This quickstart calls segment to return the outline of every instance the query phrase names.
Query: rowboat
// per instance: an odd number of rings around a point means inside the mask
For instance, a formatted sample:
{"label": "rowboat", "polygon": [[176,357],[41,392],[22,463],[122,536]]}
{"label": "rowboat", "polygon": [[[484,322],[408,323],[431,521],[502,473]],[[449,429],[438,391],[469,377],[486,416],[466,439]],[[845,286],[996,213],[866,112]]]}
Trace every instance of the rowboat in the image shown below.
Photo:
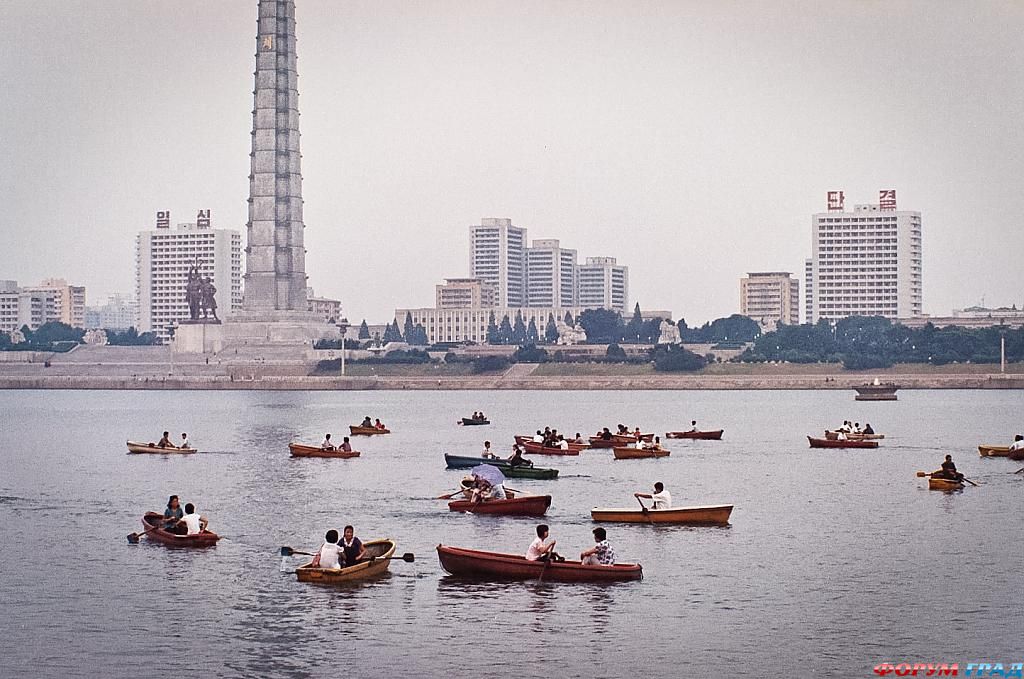
{"label": "rowboat", "polygon": [[530,441],[523,444],[524,449],[527,454],[554,455],[565,455],[578,456],[581,450],[586,447],[579,444],[574,448],[571,443],[568,449],[563,449],[559,447],[545,446],[541,444]]}
{"label": "rowboat", "polygon": [[465,469],[474,467],[481,464],[488,464],[498,467],[506,477],[516,478],[547,479],[557,478],[559,471],[558,469],[531,467],[519,465],[512,467],[507,460],[478,457],[459,456],[444,454],[447,469]]}
{"label": "rowboat", "polygon": [[642,579],[642,568],[641,564],[585,565],[578,561],[551,562],[543,561],[531,561],[520,555],[483,551],[442,545],[438,545],[437,550],[440,563],[443,569],[454,576],[490,580],[542,580],[564,582],[602,583]]}
{"label": "rowboat", "polygon": [[[847,432],[846,436],[848,440],[881,440],[885,439],[885,434],[868,434],[851,432]],[[825,430],[825,438],[829,440],[838,440],[839,431]]]}
{"label": "rowboat", "polygon": [[475,503],[467,499],[450,501],[448,506],[450,511],[483,514],[521,516],[543,516],[551,503],[551,495],[520,495],[504,500],[486,500]]}
{"label": "rowboat", "polygon": [[461,421],[464,426],[468,426],[489,425],[490,421],[486,419],[461,418]]}
{"label": "rowboat", "polygon": [[819,439],[807,436],[811,448],[869,448],[873,449],[878,447],[877,441],[840,440]]}
{"label": "rowboat", "polygon": [[377,435],[390,434],[390,430],[386,428],[382,429],[378,429],[375,427],[367,427],[352,425],[349,426],[351,435],[364,435],[368,436]]}
{"label": "rowboat", "polygon": [[[600,436],[593,436],[589,438],[590,447],[597,448],[611,448],[630,444],[634,444],[638,441],[635,436],[629,435],[612,434],[610,439],[605,439]],[[643,434],[639,437],[642,441],[649,442],[653,440],[654,433]]]}
{"label": "rowboat", "polygon": [[194,454],[198,450],[194,448],[160,447],[152,444],[127,441],[128,453],[139,454],[161,454],[165,455],[172,454]]}
{"label": "rowboat", "polygon": [[664,435],[669,439],[689,439],[712,440],[721,440],[724,430],[715,430],[713,431],[682,431],[668,432]]}
{"label": "rowboat", "polygon": [[324,450],[318,446],[312,446],[295,443],[289,443],[289,449],[293,457],[341,458],[351,458],[360,456],[360,451],[344,451],[339,449],[331,450]]}
{"label": "rowboat", "polygon": [[629,459],[640,459],[647,458],[666,457],[670,455],[670,451],[663,449],[658,450],[654,449],[638,449],[634,447],[615,447],[613,450],[614,459],[618,460]]}
{"label": "rowboat", "polygon": [[982,457],[1008,457],[1010,453],[1009,446],[987,445],[979,445],[978,448],[979,452]]}
{"label": "rowboat", "polygon": [[[197,548],[213,546],[219,540],[219,536],[211,531],[205,530],[198,534],[192,535],[178,535],[160,527],[145,534],[150,539],[170,547],[184,547]],[[148,530],[158,526],[162,526],[163,520],[163,514],[148,511],[142,518],[144,529]]]}
{"label": "rowboat", "polygon": [[591,512],[592,520],[600,522],[614,522],[689,525],[724,525],[728,524],[733,505],[708,505],[662,509],[649,509],[645,511],[640,509],[624,508],[593,508]]}
{"label": "rowboat", "polygon": [[929,480],[929,489],[934,490],[949,491],[960,490],[964,488],[964,484],[962,482],[949,479],[930,477]]}
{"label": "rowboat", "polygon": [[393,539],[379,539],[365,542],[366,558],[352,566],[336,569],[314,568],[311,561],[296,569],[296,577],[299,582],[304,582],[328,585],[340,584],[358,580],[370,578],[384,574],[388,570],[390,562],[397,545]]}
{"label": "rowboat", "polygon": [[896,392],[899,386],[894,383],[881,384],[876,382],[876,383],[858,386],[853,387],[858,392],[854,399],[857,401],[893,401],[897,400]]}

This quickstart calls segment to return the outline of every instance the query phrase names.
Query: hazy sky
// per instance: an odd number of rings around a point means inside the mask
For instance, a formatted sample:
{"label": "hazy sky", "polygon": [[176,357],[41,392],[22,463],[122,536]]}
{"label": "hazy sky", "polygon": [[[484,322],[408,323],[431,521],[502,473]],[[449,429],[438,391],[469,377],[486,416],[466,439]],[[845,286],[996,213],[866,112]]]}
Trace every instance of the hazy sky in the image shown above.
{"label": "hazy sky", "polygon": [[[896,188],[900,208],[923,212],[925,312],[938,314],[985,299],[989,306],[1024,304],[1024,2],[773,2],[669,1],[661,2],[337,2],[297,0],[299,76],[308,275],[318,294],[339,297],[350,320],[384,321],[397,306],[431,306],[436,282],[468,273],[468,226],[483,217],[509,217],[533,238],[557,237],[583,257],[613,255],[630,266],[631,299],[648,308],[669,308],[692,324],[738,311],[738,278],[749,270],[789,270],[801,276],[810,248],[810,214],[824,210],[826,190],[844,189],[848,204],[876,202],[878,189]],[[87,286],[90,301],[134,287],[134,234],[153,225],[156,210],[171,209],[173,222],[193,220],[197,208],[211,208],[215,226],[242,229],[246,220],[257,0],[1,0],[4,30],[0,51],[0,200],[0,277],[28,284],[53,275]]]}

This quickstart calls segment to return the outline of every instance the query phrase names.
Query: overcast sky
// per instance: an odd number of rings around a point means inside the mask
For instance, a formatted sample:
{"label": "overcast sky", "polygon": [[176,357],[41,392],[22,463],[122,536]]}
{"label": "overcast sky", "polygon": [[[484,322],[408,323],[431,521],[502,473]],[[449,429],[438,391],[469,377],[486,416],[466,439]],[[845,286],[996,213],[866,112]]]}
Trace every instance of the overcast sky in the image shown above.
{"label": "overcast sky", "polygon": [[[876,202],[878,189],[896,189],[900,208],[923,212],[925,312],[939,314],[984,300],[990,306],[1024,304],[1024,2],[774,2],[671,1],[657,2],[365,2],[297,0],[299,76],[308,275],[316,293],[340,298],[349,319],[390,319],[396,306],[433,306],[435,282],[468,274],[468,226],[483,217],[509,217],[533,238],[559,238],[581,256],[615,256],[630,267],[631,304],[672,311],[693,325],[738,311],[738,278],[750,270],[789,270],[800,276],[810,249],[811,213],[824,210],[827,190],[844,189],[848,204]],[[246,220],[257,0],[1,0],[4,30],[0,51],[0,200],[0,277],[29,284],[53,275],[87,286],[90,304],[111,292],[134,290],[134,233],[153,226],[156,210],[171,209],[173,222],[191,221],[199,208],[211,208],[215,226],[243,230]]]}

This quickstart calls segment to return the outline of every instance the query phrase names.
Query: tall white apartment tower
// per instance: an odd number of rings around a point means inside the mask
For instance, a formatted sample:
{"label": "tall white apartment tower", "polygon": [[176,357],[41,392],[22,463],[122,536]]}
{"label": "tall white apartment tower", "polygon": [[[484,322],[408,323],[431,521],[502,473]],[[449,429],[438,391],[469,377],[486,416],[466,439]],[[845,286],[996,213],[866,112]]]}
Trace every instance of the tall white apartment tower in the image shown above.
{"label": "tall white apartment tower", "polygon": [[560,248],[559,239],[541,239],[533,241],[531,247],[526,249],[526,306],[531,307],[561,308],[575,306],[577,250]]}
{"label": "tall white apartment tower", "polygon": [[217,290],[215,297],[218,305],[218,316],[223,319],[242,307],[242,249],[240,231],[212,228],[209,210],[200,210],[195,223],[179,223],[175,229],[170,227],[170,212],[157,212],[157,229],[138,232],[136,243],[136,288],[139,312],[139,332],[153,331],[166,340],[168,335],[166,326],[189,318],[189,310],[186,300],[186,287],[189,268],[198,261],[200,275],[210,277]]}
{"label": "tall white apartment tower", "polygon": [[812,215],[812,254],[808,279],[810,296],[810,324],[821,319],[839,319],[850,316],[880,316],[893,319],[914,317],[922,314],[922,228],[920,212],[897,210],[895,190],[879,191],[879,204],[855,205],[851,212],[844,209],[842,191],[828,192],[828,211]]}
{"label": "tall white apartment tower", "polygon": [[612,309],[624,315],[628,312],[629,301],[628,288],[628,266],[618,265],[615,257],[587,257],[585,264],[577,266],[577,305],[584,309]]}
{"label": "tall white apartment tower", "polygon": [[470,226],[470,277],[482,280],[492,285],[496,294],[496,307],[522,307],[526,305],[525,255],[527,236],[527,229],[513,226],[509,218],[483,218],[480,225]]}

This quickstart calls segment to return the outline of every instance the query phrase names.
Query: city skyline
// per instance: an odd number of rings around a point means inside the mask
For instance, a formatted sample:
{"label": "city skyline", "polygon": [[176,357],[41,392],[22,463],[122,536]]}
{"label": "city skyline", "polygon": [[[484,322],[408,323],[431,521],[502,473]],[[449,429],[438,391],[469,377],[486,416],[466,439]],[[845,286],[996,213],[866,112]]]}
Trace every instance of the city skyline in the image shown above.
{"label": "city skyline", "polygon": [[[580,249],[625,258],[632,266],[631,297],[696,323],[736,312],[735,279],[750,269],[801,271],[811,238],[808,217],[824,210],[826,191],[843,190],[850,204],[872,203],[879,189],[897,189],[901,206],[924,217],[924,312],[938,315],[985,300],[991,306],[1022,304],[1021,279],[1014,254],[1024,248],[1024,236],[1013,222],[1024,202],[1014,183],[1024,165],[1024,134],[1018,125],[1024,60],[1017,48],[1024,8],[1007,3],[950,4],[939,14],[930,2],[889,5],[788,3],[752,7],[738,3],[505,5],[440,3],[427,8],[297,2],[307,260],[310,286],[340,300],[348,318],[386,319],[395,307],[428,307],[435,282],[465,267],[465,227],[484,214],[510,218],[536,238],[558,237]],[[162,208],[196,203],[210,206],[221,228],[245,230],[251,118],[253,0],[167,7],[98,0],[84,3],[14,2],[7,8],[11,28],[0,62],[9,97],[0,114],[11,157],[0,173],[5,198],[3,277],[30,280],[59,276],[87,287],[92,301],[132,289],[134,236]]]}

